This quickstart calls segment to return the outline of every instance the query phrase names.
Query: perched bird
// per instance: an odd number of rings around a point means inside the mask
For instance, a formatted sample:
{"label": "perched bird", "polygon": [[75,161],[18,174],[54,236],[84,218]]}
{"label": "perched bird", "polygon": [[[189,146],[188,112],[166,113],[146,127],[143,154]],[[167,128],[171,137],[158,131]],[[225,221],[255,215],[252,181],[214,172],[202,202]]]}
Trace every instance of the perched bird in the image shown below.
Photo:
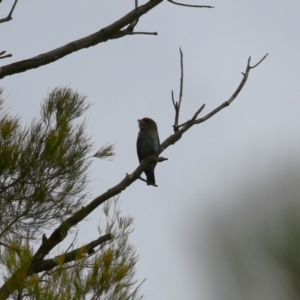
{"label": "perched bird", "polygon": [[[158,150],[160,144],[159,139],[157,127],[156,122],[149,118],[144,118],[139,120],[138,121],[140,130],[138,134],[137,143],[137,152],[140,163],[149,156],[155,154]],[[145,172],[148,183],[148,185],[155,184],[155,179],[154,170],[156,165],[156,161],[148,167],[144,172]]]}

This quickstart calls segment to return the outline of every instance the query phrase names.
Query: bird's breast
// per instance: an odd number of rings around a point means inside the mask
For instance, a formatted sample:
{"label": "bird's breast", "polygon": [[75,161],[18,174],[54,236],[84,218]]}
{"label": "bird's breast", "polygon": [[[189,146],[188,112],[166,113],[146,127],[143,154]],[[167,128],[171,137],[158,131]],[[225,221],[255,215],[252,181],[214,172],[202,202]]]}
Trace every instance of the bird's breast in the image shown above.
{"label": "bird's breast", "polygon": [[137,145],[137,149],[141,158],[143,159],[150,155],[151,155],[155,154],[158,150],[159,146],[159,139],[157,134],[152,134],[145,132],[140,132],[138,136]]}

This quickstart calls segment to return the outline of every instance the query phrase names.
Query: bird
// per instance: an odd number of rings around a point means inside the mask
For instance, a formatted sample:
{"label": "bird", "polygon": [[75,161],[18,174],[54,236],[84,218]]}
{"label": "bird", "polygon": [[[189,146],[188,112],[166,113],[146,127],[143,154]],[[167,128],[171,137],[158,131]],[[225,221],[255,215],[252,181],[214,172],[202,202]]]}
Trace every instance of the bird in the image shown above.
{"label": "bird", "polygon": [[[160,144],[156,121],[146,117],[138,120],[139,126],[139,131],[137,141],[137,152],[138,158],[140,163],[149,156],[157,153]],[[154,170],[157,162],[153,162],[144,172],[147,179],[147,185],[155,185],[155,179]]]}

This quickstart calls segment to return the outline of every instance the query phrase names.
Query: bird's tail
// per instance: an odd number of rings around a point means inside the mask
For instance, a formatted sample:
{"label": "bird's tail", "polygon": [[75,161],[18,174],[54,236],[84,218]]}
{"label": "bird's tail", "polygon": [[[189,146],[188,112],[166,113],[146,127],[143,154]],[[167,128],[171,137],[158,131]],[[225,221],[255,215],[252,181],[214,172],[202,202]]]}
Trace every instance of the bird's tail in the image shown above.
{"label": "bird's tail", "polygon": [[154,184],[155,186],[155,179],[154,170],[146,170],[145,172],[148,184],[147,182],[147,185]]}

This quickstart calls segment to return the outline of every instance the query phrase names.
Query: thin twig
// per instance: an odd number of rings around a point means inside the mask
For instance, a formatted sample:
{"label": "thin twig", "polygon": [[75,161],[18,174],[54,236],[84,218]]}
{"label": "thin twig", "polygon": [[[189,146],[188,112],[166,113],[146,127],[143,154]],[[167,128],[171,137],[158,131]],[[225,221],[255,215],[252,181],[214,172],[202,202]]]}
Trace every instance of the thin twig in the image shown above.
{"label": "thin twig", "polygon": [[2,55],[6,53],[6,51],[1,51],[0,54],[0,59],[7,58],[8,57],[12,57],[12,54],[8,54],[4,56]]}
{"label": "thin twig", "polygon": [[[259,65],[268,55],[268,52],[258,63],[253,66],[248,66],[251,68],[249,69],[253,69]],[[248,63],[250,64],[251,57],[249,57],[249,62]]]}
{"label": "thin twig", "polygon": [[[181,129],[176,132],[170,136],[162,143],[161,143],[158,151],[158,155],[171,145],[175,144],[182,136],[186,131],[187,131],[194,125],[204,122],[224,108],[228,106],[237,96],[240,92],[244,86],[248,78],[250,70],[256,67],[266,58],[268,54],[266,54],[258,63],[253,66],[250,66],[250,57],[248,60],[246,70],[244,74],[243,78],[241,82],[236,90],[230,98],[218,107],[202,118],[188,121],[182,124]],[[198,114],[203,110],[204,106],[203,104],[200,109],[194,114],[194,117]],[[132,176],[131,174],[130,177]]]}
{"label": "thin twig", "polygon": [[207,120],[224,108],[230,105],[236,98],[243,88],[247,80],[251,69],[253,69],[259,65],[268,55],[268,52],[259,62],[252,66],[250,65],[251,59],[251,57],[249,57],[247,64],[247,66],[245,72],[243,73],[243,77],[239,85],[235,91],[230,98],[212,111],[205,116],[201,118],[194,121],[194,124],[198,124],[203,122]]}
{"label": "thin twig", "polygon": [[157,32],[132,32],[130,28],[127,28],[123,30],[113,35],[114,36],[110,39],[116,39],[121,38],[128,35],[157,35]]}
{"label": "thin twig", "polygon": [[[181,71],[180,86],[179,101],[178,106],[178,110],[180,110],[181,103],[182,99],[183,91],[183,75],[184,77],[183,68],[183,54],[181,48],[180,49],[180,61]],[[177,119],[177,123],[178,125],[178,121]]]}
{"label": "thin twig", "polygon": [[[122,31],[125,32],[123,31],[127,32],[133,32],[133,31],[139,20],[139,18],[137,18],[137,19],[130,23],[125,30]],[[138,5],[138,0],[135,0],[135,8],[137,11]]]}
{"label": "thin twig", "polygon": [[192,118],[192,119],[185,122],[179,125],[178,124],[178,128],[180,128],[184,126],[188,123],[193,122],[195,119],[196,121],[197,116],[201,113],[205,106],[205,104],[203,104],[196,112]]}
{"label": "thin twig", "polygon": [[137,24],[139,20],[139,18],[135,20],[130,24],[129,23],[128,27],[124,30],[120,32],[133,32],[134,28]]}
{"label": "thin twig", "polygon": [[169,2],[176,5],[188,7],[199,8],[214,8],[214,6],[200,5],[193,5],[185,4],[173,1],[174,0],[166,0]]}
{"label": "thin twig", "polygon": [[135,289],[126,299],[131,299],[136,298],[132,296],[136,296],[141,286],[145,281],[147,279],[144,279]]}
{"label": "thin twig", "polygon": [[204,103],[196,112],[192,118],[192,120],[195,120],[202,111],[204,109],[205,105]]}
{"label": "thin twig", "polygon": [[158,162],[162,162],[168,160],[168,158],[161,157],[157,157],[156,161]]}
{"label": "thin twig", "polygon": [[172,89],[171,93],[172,101],[175,111],[176,109],[176,104],[174,98],[174,93]]}
{"label": "thin twig", "polygon": [[6,54],[8,55],[0,56],[0,59],[3,59],[8,57],[12,57],[12,54]]}
{"label": "thin twig", "polygon": [[0,19],[0,23],[6,22],[12,20],[12,15],[18,1],[19,0],[15,0],[15,1],[11,9],[11,10],[6,18]]}
{"label": "thin twig", "polygon": [[122,33],[122,32],[126,33],[123,35],[133,35],[137,34],[144,35],[158,35],[158,33],[156,32],[125,32],[125,30],[120,32]]}
{"label": "thin twig", "polygon": [[78,229],[77,231],[73,239],[73,240],[65,252],[66,253],[72,248],[77,240],[78,233]]}
{"label": "thin twig", "polygon": [[178,102],[175,103],[174,98],[174,94],[172,90],[172,100],[175,110],[175,118],[173,128],[174,128],[174,132],[177,132],[179,129],[178,123],[179,121],[179,116],[181,104],[183,93],[183,79],[184,75],[183,68],[183,54],[181,48],[180,49],[180,64],[181,70],[180,85],[179,98]]}

